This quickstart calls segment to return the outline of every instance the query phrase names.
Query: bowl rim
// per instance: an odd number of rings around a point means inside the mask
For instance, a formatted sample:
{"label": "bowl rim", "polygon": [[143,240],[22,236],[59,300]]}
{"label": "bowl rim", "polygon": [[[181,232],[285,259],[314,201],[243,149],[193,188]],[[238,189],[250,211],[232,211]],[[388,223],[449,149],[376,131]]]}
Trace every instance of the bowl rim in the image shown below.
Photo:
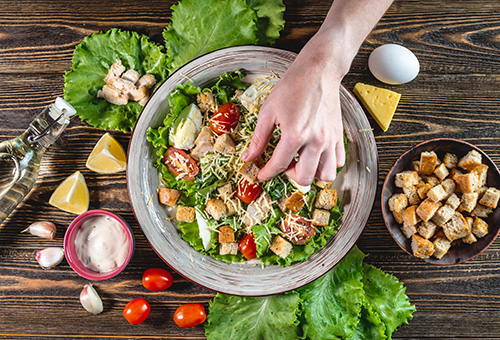
{"label": "bowl rim", "polygon": [[[370,129],[369,133],[370,141],[375,151],[373,156],[375,165],[375,169],[370,169],[375,175],[375,190],[373,190],[373,196],[370,200],[370,209],[365,219],[359,224],[363,225],[356,230],[358,230],[347,250],[345,249],[336,263],[325,262],[321,263],[321,267],[325,268],[322,274],[318,276],[311,277],[305,282],[301,282],[301,284],[291,288],[284,289],[279,291],[263,292],[256,294],[237,293],[226,289],[215,288],[199,282],[177,270],[176,267],[163,257],[150,240],[140,222],[132,201],[130,173],[130,164],[127,162],[127,191],[134,216],[153,251],[171,268],[181,276],[187,279],[187,280],[207,289],[213,290],[228,294],[244,296],[267,296],[282,293],[299,288],[309,283],[323,275],[341,261],[354,246],[359,238],[373,210],[375,203],[379,169],[380,165],[376,142],[369,122],[363,109],[350,90],[341,82],[342,87],[352,99],[358,111],[362,113],[361,119]],[[228,51],[248,48],[252,49],[256,52],[271,52],[292,55],[294,60],[297,54],[294,52],[273,47],[249,45],[238,45],[224,48],[199,56],[182,66],[173,73],[159,86],[155,90],[151,96],[151,98],[157,93],[162,85],[175,75],[180,74],[182,75],[182,71],[202,59],[207,58],[214,54]],[[129,156],[133,142],[139,124],[136,124],[131,135],[131,141],[128,145],[127,152]],[[150,101],[148,101],[141,111],[140,115],[137,121],[139,122],[144,115]],[[327,248],[326,246],[315,252],[320,252]],[[335,235],[328,241],[333,242]],[[298,262],[298,264],[308,262],[306,261]],[[186,75],[182,77],[188,79]],[[293,265],[287,267],[292,267]]]}
{"label": "bowl rim", "polygon": [[[135,238],[132,229],[125,219],[119,215],[106,210],[96,209],[84,212],[75,218],[70,224],[66,230],[63,243],[66,260],[74,271],[81,276],[87,279],[96,281],[107,280],[117,275],[125,269],[132,258],[135,251]],[[88,271],[83,271],[80,267],[86,268],[76,254],[74,240],[82,223],[93,217],[103,215],[110,217],[117,221],[122,226],[126,232],[129,244],[127,257],[122,265],[111,271],[100,273],[94,271],[88,268]],[[91,273],[96,273],[95,275]]]}
{"label": "bowl rim", "polygon": [[[468,142],[454,138],[442,137],[434,138],[418,143],[409,148],[402,154],[398,157],[388,172],[383,183],[380,197],[381,203],[382,216],[386,227],[394,240],[403,251],[412,257],[433,265],[444,266],[450,266],[464,263],[476,257],[484,252],[496,239],[500,233],[500,227],[492,237],[492,239],[479,251],[473,255],[455,262],[449,263],[444,262],[432,257],[424,259],[419,258],[413,255],[413,253],[408,250],[406,246],[400,243],[394,232],[390,222],[387,217],[391,213],[388,209],[388,202],[386,202],[384,197],[387,189],[389,186],[394,187],[394,183],[388,183],[401,159],[415,150],[437,142],[450,142],[465,145],[476,151],[480,152],[482,156],[486,158],[493,166],[496,174],[500,177],[500,171],[491,158],[483,151],[478,147]],[[403,168],[406,169],[407,165]]]}

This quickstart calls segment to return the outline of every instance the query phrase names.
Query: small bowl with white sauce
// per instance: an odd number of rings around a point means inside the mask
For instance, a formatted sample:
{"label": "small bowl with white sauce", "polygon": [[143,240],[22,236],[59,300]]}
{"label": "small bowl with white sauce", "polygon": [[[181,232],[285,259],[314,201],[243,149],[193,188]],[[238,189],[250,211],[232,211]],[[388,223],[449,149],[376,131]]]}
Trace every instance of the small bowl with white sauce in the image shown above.
{"label": "small bowl with white sauce", "polygon": [[81,276],[91,280],[105,280],[113,277],[120,273],[127,265],[132,257],[135,246],[134,236],[132,230],[126,221],[116,214],[103,210],[93,210],[83,213],[75,218],[66,231],[64,241],[64,248],[66,259],[75,272]]}

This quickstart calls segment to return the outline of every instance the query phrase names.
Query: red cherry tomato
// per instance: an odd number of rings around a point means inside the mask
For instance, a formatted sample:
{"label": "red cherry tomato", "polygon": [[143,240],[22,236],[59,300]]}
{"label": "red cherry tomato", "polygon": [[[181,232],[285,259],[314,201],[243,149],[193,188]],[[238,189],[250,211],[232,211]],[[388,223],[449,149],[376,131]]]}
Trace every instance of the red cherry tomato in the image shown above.
{"label": "red cherry tomato", "polygon": [[238,123],[240,116],[240,111],[238,107],[234,103],[228,102],[218,107],[210,119],[210,126],[212,130],[218,135],[228,132],[235,128]]}
{"label": "red cherry tomato", "polygon": [[246,234],[239,242],[239,249],[240,251],[247,260],[249,260],[253,259],[257,257],[256,245],[252,234]]}
{"label": "red cherry tomato", "polygon": [[206,314],[203,305],[199,304],[184,304],[177,309],[174,314],[174,321],[179,327],[186,328],[190,328],[202,324],[206,319]]}
{"label": "red cherry tomato", "polygon": [[169,147],[165,153],[163,157],[162,162],[167,166],[168,170],[176,176],[181,176],[179,177],[185,180],[194,180],[194,176],[200,171],[194,160],[189,156],[182,150],[174,147]]}
{"label": "red cherry tomato", "polygon": [[124,308],[123,315],[127,320],[130,324],[136,325],[141,323],[146,320],[150,313],[150,307],[149,303],[145,300],[141,298],[136,298],[128,303]]}
{"label": "red cherry tomato", "polygon": [[292,241],[297,244],[304,244],[316,233],[310,222],[303,217],[296,214],[289,214],[284,220],[280,228],[288,239]]}
{"label": "red cherry tomato", "polygon": [[158,268],[150,268],[145,271],[142,278],[143,286],[147,289],[153,291],[162,291],[168,289],[173,283],[173,277],[171,273],[164,269]]}
{"label": "red cherry tomato", "polygon": [[239,181],[237,186],[236,195],[239,199],[245,203],[249,204],[260,196],[263,191],[262,184],[260,183],[251,183],[244,178]]}

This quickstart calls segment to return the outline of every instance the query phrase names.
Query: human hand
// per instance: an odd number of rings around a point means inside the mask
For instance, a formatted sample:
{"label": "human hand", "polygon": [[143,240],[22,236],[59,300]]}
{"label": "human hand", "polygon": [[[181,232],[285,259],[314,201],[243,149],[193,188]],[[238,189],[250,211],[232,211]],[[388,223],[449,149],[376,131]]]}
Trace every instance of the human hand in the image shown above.
{"label": "human hand", "polygon": [[[340,62],[333,60],[323,46],[319,46],[324,40],[313,38],[304,48],[271,92],[260,111],[257,124],[249,149],[242,154],[242,161],[249,161],[262,154],[268,143],[275,126],[279,126],[281,131],[281,138],[273,153],[271,158],[258,174],[259,181],[269,180],[283,171],[299,184],[305,186],[311,184],[315,177],[324,181],[330,182],[335,179],[337,167],[343,166],[345,161],[345,154],[343,140],[343,129],[339,96],[340,82],[350,64],[350,60]],[[297,152],[299,156],[298,161],[293,160]],[[326,51],[323,55],[317,51]]]}

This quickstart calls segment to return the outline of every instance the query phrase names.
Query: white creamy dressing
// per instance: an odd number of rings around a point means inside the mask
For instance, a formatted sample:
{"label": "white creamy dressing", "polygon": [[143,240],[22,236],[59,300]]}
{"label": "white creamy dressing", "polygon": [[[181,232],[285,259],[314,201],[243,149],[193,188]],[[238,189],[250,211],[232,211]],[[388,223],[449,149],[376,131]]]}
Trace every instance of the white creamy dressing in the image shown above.
{"label": "white creamy dressing", "polygon": [[116,220],[108,216],[96,216],[85,221],[80,227],[75,239],[75,246],[77,255],[80,261],[88,268],[97,272],[107,272],[121,266],[125,261],[127,257],[129,248],[129,240],[123,226]]}

